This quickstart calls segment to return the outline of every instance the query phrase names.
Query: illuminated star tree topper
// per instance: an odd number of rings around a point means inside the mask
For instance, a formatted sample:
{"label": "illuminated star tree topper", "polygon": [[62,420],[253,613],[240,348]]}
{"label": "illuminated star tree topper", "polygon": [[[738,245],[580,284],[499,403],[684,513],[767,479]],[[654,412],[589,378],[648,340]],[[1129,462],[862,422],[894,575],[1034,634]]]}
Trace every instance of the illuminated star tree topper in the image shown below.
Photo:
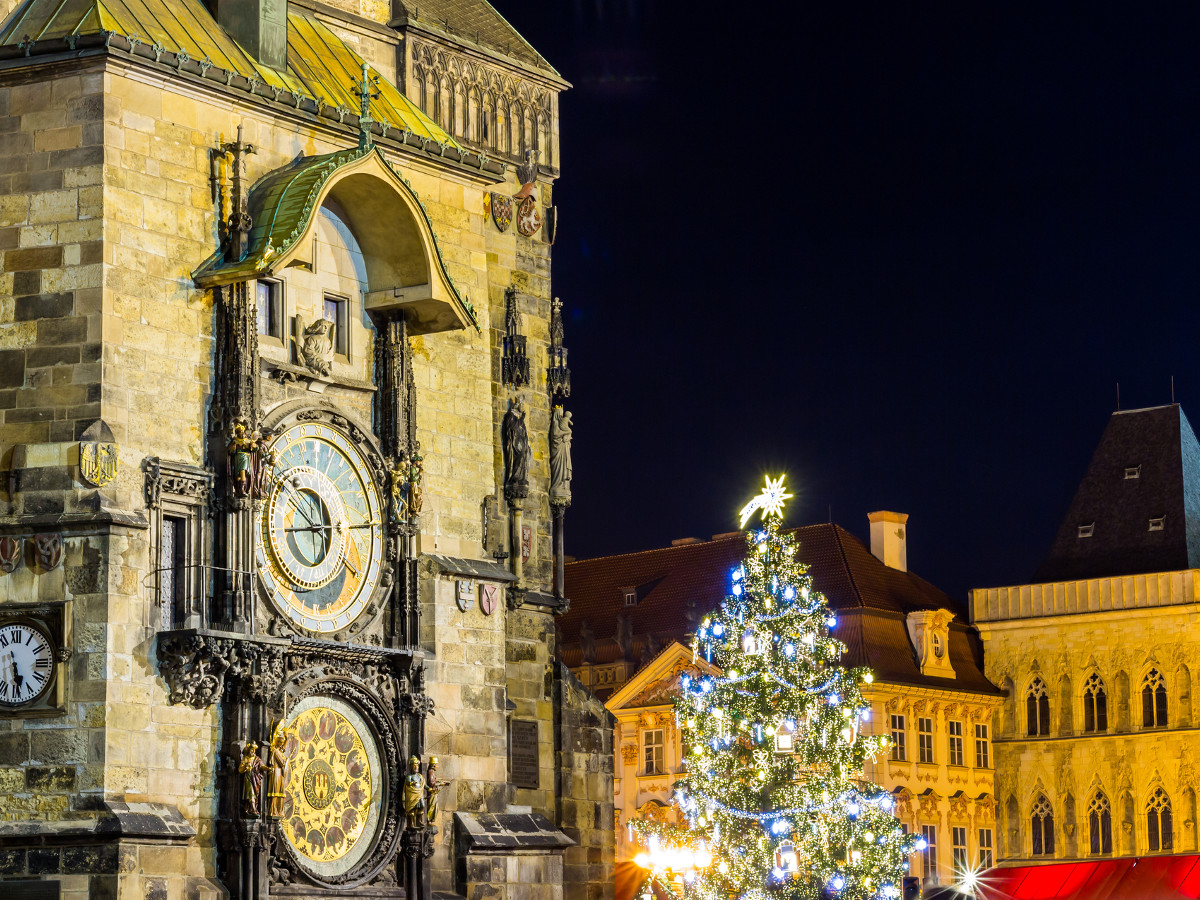
{"label": "illuminated star tree topper", "polygon": [[770,476],[765,476],[765,486],[762,492],[743,507],[740,514],[740,528],[745,528],[748,522],[756,511],[761,511],[764,523],[771,516],[782,518],[783,507],[786,501],[795,495],[786,492],[783,483],[786,476],[782,475],[773,481]]}

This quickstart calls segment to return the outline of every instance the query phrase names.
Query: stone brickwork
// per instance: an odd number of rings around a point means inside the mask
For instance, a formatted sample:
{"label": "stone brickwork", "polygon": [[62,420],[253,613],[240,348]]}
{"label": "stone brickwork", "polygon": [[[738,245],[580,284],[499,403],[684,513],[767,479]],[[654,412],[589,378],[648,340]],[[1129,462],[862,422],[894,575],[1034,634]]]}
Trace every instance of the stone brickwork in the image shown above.
{"label": "stone brickwork", "polygon": [[[1090,855],[1089,808],[1099,794],[1106,801],[1111,814],[1112,856],[1140,856],[1150,851],[1146,811],[1152,794],[1161,787],[1171,802],[1174,853],[1194,853],[1198,850],[1195,759],[1200,752],[1193,701],[1200,640],[1195,636],[1195,586],[1200,573],[1188,571],[973,591],[974,618],[984,640],[987,676],[1008,691],[995,748],[999,830],[1004,838],[997,852],[1008,860],[1030,862],[1081,858]],[[1167,725],[1144,724],[1143,681],[1150,670],[1160,672],[1165,685]],[[1048,799],[1053,816],[1054,850],[1034,856],[1031,833],[1032,811],[1040,796]],[[1027,700],[1037,678],[1044,686],[1049,708],[1048,733],[1031,736]],[[1094,711],[1089,732],[1084,695],[1093,675],[1105,697],[1106,727],[1098,729]]]}
{"label": "stone brickwork", "polygon": [[560,784],[560,821],[563,831],[577,843],[564,851],[564,900],[612,900],[615,894],[614,865],[614,783],[613,774],[615,718],[605,705],[575,678],[563,664],[558,662],[555,681],[555,719],[557,734],[556,762]]}
{"label": "stone brickwork", "polygon": [[[246,164],[248,185],[297,159],[355,146],[357,134],[331,120],[193,78],[160,64],[99,53],[89,58],[0,74],[0,536],[55,531],[63,540],[63,562],[47,571],[25,562],[0,578],[0,604],[69,601],[71,655],[64,667],[66,710],[44,717],[0,718],[0,819],[24,823],[99,822],[101,803],[158,803],[178,810],[195,833],[179,846],[141,848],[136,862],[111,842],[100,852],[120,856],[114,872],[103,859],[85,876],[78,858],[17,849],[0,859],[0,876],[60,875],[64,890],[177,897],[204,895],[214,866],[222,733],[218,710],[171,703],[156,654],[156,635],[162,625],[156,574],[161,511],[149,506],[145,462],[153,458],[224,478],[223,423],[214,421],[218,297],[193,283],[193,274],[216,249],[223,211],[216,185],[230,182],[229,162],[214,151],[237,134],[256,148]],[[508,509],[496,502],[504,472],[498,429],[512,393],[499,384],[499,338],[507,289],[517,289],[534,380],[522,393],[529,409],[530,492],[521,509],[535,536],[519,590],[548,591],[552,575],[545,376],[550,308],[550,247],[543,234],[500,233],[485,210],[485,194],[521,188],[513,171],[504,180],[381,140],[383,152],[420,200],[452,284],[474,308],[478,327],[411,337],[417,438],[424,458],[423,498],[415,552],[489,561],[507,543]],[[609,760],[589,718],[594,702],[577,686],[556,694],[553,616],[541,609],[507,609],[508,580],[500,579],[500,607],[487,617],[476,602],[465,613],[455,604],[455,578],[423,563],[418,580],[423,614],[420,646],[428,655],[427,690],[436,707],[427,720],[425,749],[441,761],[442,811],[434,858],[435,888],[454,889],[453,816],[527,809],[556,823],[569,816],[571,833],[580,843],[567,862],[583,880],[595,880],[605,850],[591,830],[603,798],[604,773],[585,759],[591,748]],[[289,401],[335,407],[368,429],[375,418],[375,328],[364,309],[360,251],[333,207],[323,210],[314,259],[272,274],[284,283],[283,331],[260,342],[259,402],[267,415]],[[349,298],[348,352],[324,384],[298,377],[292,317],[317,317],[326,290]],[[346,0],[332,5],[355,15],[330,26],[390,78],[403,42],[385,24],[390,3]],[[506,724],[513,715],[538,721],[539,786],[517,789],[509,784]],[[121,459],[115,479],[98,489],[81,478],[79,440],[98,422],[110,429]],[[562,884],[562,856],[551,854],[536,874],[523,859],[504,864],[503,875],[517,883]],[[358,635],[365,643],[383,643],[385,616]],[[551,185],[540,183],[539,199],[551,203]],[[262,602],[256,624],[265,629],[269,612]],[[216,504],[198,513],[222,521]]]}

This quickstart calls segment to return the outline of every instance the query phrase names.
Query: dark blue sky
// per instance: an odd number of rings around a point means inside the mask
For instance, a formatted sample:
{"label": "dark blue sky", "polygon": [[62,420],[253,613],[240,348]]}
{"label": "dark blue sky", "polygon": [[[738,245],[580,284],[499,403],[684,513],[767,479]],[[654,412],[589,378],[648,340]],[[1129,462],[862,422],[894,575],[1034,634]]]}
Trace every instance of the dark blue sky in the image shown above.
{"label": "dark blue sky", "polygon": [[567,517],[567,552],[582,557],[660,546],[674,538],[732,531],[737,508],[760,487],[763,472],[785,471],[798,496],[789,507],[790,523],[834,520],[865,538],[870,509],[909,512],[909,566],[960,599],[969,587],[1025,582],[1044,555],[1120,390],[1125,409],[1170,402],[1170,377],[1185,411],[1200,417],[1197,311],[1200,222],[1200,6],[1192,4],[720,4],[593,0],[497,0],[497,7],[576,86],[561,98],[563,174],[555,191],[562,224],[554,251],[554,289],[568,307],[575,428],[574,504]]}

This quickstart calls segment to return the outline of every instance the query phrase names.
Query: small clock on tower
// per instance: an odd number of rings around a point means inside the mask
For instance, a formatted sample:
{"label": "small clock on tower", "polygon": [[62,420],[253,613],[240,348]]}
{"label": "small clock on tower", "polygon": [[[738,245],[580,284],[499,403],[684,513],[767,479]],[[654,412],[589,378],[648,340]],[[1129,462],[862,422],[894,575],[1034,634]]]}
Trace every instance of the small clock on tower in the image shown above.
{"label": "small clock on tower", "polygon": [[0,607],[0,717],[54,715],[65,711],[65,678],[62,670],[69,655],[65,639],[67,622],[66,603],[30,605],[7,605]]}

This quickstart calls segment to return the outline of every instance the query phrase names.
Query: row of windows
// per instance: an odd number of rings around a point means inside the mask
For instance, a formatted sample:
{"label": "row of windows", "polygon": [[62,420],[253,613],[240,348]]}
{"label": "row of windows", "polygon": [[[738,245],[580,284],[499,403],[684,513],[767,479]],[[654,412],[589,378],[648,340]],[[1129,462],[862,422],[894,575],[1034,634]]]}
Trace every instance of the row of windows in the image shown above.
{"label": "row of windows", "polygon": [[[934,747],[933,719],[928,717],[918,717],[918,762],[931,764],[936,762]],[[906,720],[905,715],[892,715],[890,719],[891,745],[891,760],[907,761]],[[964,766],[964,748],[963,721],[949,721],[948,726],[948,743],[949,755],[947,763],[952,766]],[[974,727],[975,755],[975,767],[980,768],[990,768],[989,733],[988,724],[976,723]]]}
{"label": "row of windows", "polygon": [[[257,330],[259,335],[285,341],[284,324],[286,320],[283,289],[283,282],[271,279],[259,279],[256,284]],[[323,317],[333,323],[330,338],[335,354],[349,356],[349,330],[347,326],[348,306],[347,298],[325,293],[323,301]]]}
{"label": "row of windows", "polygon": [[[951,829],[952,863],[955,881],[961,881],[966,873],[973,870],[977,872],[994,866],[993,835],[990,828],[978,828],[978,850],[976,866],[971,866],[967,841],[968,827],[954,825]],[[921,825],[920,829],[927,846],[921,852],[922,872],[925,882],[929,884],[940,883],[937,859],[938,835],[937,825]]]}
{"label": "row of windows", "polygon": [[[1147,844],[1150,852],[1164,852],[1173,850],[1173,833],[1170,799],[1162,788],[1158,788],[1151,795],[1144,809],[1147,827]],[[1089,802],[1088,819],[1089,852],[1094,855],[1105,855],[1113,853],[1111,804],[1105,794],[1098,790]],[[1034,805],[1031,815],[1032,855],[1052,856],[1054,852],[1054,839],[1053,812],[1050,802],[1044,795],[1040,795]]]}
{"label": "row of windows", "polygon": [[[1166,727],[1168,723],[1168,703],[1165,680],[1158,668],[1152,668],[1144,676],[1141,689],[1142,707],[1142,724],[1143,728]],[[1106,732],[1108,728],[1108,697],[1105,684],[1098,674],[1092,673],[1085,682],[1083,696],[1084,733]],[[1049,736],[1050,730],[1049,693],[1041,676],[1034,678],[1026,692],[1026,731],[1028,736]]]}

